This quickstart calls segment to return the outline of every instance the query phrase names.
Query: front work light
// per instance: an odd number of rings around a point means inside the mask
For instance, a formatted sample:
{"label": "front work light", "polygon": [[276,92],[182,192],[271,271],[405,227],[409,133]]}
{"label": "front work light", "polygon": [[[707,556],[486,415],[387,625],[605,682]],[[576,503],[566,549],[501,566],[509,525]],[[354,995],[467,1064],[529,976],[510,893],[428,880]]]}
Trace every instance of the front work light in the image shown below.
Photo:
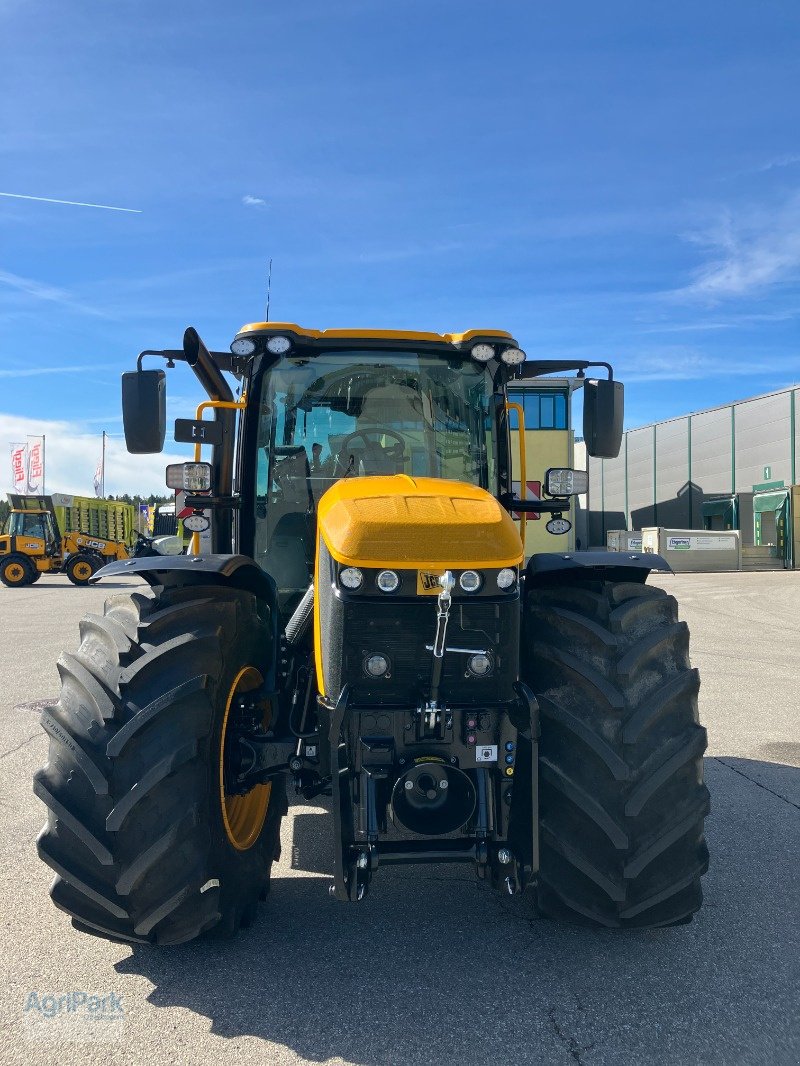
{"label": "front work light", "polygon": [[376,583],[379,589],[385,593],[392,593],[399,587],[400,581],[398,574],[392,570],[383,570],[377,575]]}
{"label": "front work light", "polygon": [[496,578],[498,587],[503,590],[506,590],[512,587],[516,581],[516,571],[511,568],[503,568],[498,573]]}
{"label": "front work light", "polygon": [[269,338],[266,345],[267,349],[271,354],[278,355],[282,355],[289,351],[291,347],[291,342],[289,338],[285,336],[277,335]]}
{"label": "front work light", "polygon": [[582,494],[588,492],[588,475],[586,471],[575,470],[568,468],[552,468],[547,470],[545,478],[545,491],[549,496],[562,497]]}
{"label": "front work light", "polygon": [[339,579],[342,586],[350,590],[356,590],[361,587],[363,580],[363,575],[361,570],[355,567],[349,567],[344,569],[340,572]]}
{"label": "front work light", "polygon": [[472,358],[479,362],[484,363],[495,357],[495,350],[492,345],[485,343],[480,343],[473,346],[471,350],[471,354]]}
{"label": "front work light", "polygon": [[468,670],[475,676],[484,676],[490,672],[492,663],[489,656],[483,653],[479,653],[471,656],[468,662]]}
{"label": "front work light", "polygon": [[230,345],[230,349],[233,354],[243,356],[247,356],[253,353],[256,348],[256,343],[252,338],[242,337],[234,340]]}
{"label": "front work light", "polygon": [[513,347],[502,350],[500,357],[502,361],[508,365],[514,366],[519,365],[526,360],[526,356],[525,352],[518,348]]}
{"label": "front work light", "polygon": [[462,573],[459,579],[459,583],[462,590],[468,593],[475,593],[480,589],[482,582],[481,576],[478,572],[471,570],[467,570]]}
{"label": "front work light", "polygon": [[166,467],[166,486],[171,489],[192,492],[204,492],[210,490],[212,481],[212,469],[210,463],[198,462],[191,462],[180,464],[171,464]]}

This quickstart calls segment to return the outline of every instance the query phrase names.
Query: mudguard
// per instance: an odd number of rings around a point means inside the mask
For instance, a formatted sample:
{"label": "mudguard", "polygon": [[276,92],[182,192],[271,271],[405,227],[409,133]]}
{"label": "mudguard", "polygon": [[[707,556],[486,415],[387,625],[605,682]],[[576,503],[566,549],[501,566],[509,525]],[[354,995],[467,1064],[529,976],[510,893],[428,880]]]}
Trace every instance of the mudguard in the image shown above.
{"label": "mudguard", "polygon": [[252,558],[244,555],[213,554],[198,556],[149,556],[112,562],[98,570],[89,581],[93,584],[107,577],[134,576],[143,577],[151,586],[170,587],[191,584],[223,584],[251,592],[259,599],[265,601],[274,609],[276,598],[276,587],[273,579],[258,566]]}
{"label": "mudguard", "polygon": [[553,580],[561,581],[576,576],[584,579],[593,577],[602,580],[610,579],[622,581],[644,582],[650,572],[673,573],[672,568],[661,555],[639,552],[581,551],[562,553],[542,553],[531,556],[526,569],[525,580],[527,586],[548,583]]}

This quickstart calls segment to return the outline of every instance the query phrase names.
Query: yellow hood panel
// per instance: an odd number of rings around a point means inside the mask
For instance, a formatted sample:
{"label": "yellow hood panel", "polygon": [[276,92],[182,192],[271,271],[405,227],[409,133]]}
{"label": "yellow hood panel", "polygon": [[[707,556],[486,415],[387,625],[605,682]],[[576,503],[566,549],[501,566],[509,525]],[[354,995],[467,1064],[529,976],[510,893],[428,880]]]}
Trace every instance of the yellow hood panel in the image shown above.
{"label": "yellow hood panel", "polygon": [[512,518],[489,493],[482,489],[462,482],[431,478],[396,475],[341,479],[323,495],[318,504],[319,530],[332,557],[342,564],[370,567],[386,566],[395,568],[434,567],[466,568],[476,566],[504,567],[520,565],[523,557],[522,541]]}

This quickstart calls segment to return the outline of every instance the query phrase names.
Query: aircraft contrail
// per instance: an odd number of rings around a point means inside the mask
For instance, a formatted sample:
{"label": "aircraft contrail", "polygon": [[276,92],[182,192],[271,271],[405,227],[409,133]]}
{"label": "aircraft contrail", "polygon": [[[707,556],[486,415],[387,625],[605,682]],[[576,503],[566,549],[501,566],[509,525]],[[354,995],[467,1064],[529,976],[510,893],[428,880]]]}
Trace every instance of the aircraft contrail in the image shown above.
{"label": "aircraft contrail", "polygon": [[143,213],[140,209],[136,209],[91,203],[77,202],[58,199],[5,192],[0,192],[0,196],[10,198],[14,198],[72,206],[77,206],[129,213]]}

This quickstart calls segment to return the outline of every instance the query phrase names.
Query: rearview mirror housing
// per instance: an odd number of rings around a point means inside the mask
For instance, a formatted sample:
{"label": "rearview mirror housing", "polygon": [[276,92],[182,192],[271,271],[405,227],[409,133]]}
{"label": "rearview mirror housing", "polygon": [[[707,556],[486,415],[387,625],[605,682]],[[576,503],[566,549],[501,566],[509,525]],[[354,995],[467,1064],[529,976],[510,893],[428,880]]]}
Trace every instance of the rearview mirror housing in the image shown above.
{"label": "rearview mirror housing", "polygon": [[583,431],[588,455],[598,458],[616,458],[621,447],[624,417],[624,387],[620,381],[601,379],[586,379],[584,387]]}
{"label": "rearview mirror housing", "polygon": [[166,373],[162,370],[139,370],[122,374],[122,407],[124,432],[127,450],[132,454],[150,454],[162,452],[166,433]]}

